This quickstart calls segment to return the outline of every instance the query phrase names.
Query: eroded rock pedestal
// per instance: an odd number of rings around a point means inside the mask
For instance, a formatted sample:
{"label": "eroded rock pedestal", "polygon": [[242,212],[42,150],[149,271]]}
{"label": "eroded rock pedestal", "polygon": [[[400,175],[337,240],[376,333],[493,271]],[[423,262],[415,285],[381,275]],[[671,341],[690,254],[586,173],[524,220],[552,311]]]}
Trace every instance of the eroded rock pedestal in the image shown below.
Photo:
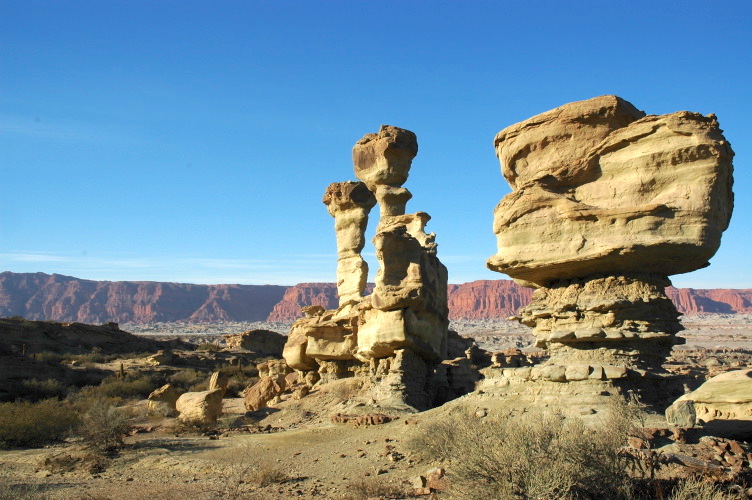
{"label": "eroded rock pedestal", "polygon": [[[315,372],[321,383],[340,378],[355,376],[364,378],[365,394],[378,403],[391,406],[405,404],[421,409],[429,408],[434,401],[450,396],[452,389],[448,383],[453,369],[464,370],[464,362],[459,358],[446,365],[448,337],[447,271],[436,255],[435,235],[423,231],[430,218],[424,211],[406,215],[406,204],[412,194],[401,185],[407,180],[412,160],[418,152],[416,135],[409,131],[391,126],[382,126],[378,133],[366,134],[353,148],[354,175],[361,181],[333,183],[326,190],[323,201],[334,218],[338,252],[337,281],[339,307],[335,311],[313,306],[304,309],[306,316],[294,323],[284,350],[284,358],[290,367],[305,374]],[[379,266],[372,295],[364,296],[369,268],[361,256],[369,212],[377,202],[380,209],[380,218],[373,241]]]}
{"label": "eroded rock pedestal", "polygon": [[504,129],[496,136],[495,145],[504,176],[514,190],[496,206],[493,223],[499,252],[487,261],[490,269],[507,274],[520,284],[535,288],[532,303],[519,311],[519,321],[534,328],[538,347],[548,349],[552,358],[543,366],[508,374],[508,379],[541,380],[561,382],[612,381],[615,386],[645,391],[662,376],[661,365],[674,345],[683,341],[675,335],[681,330],[676,309],[664,292],[671,276],[705,267],[720,245],[721,235],[728,225],[733,206],[731,147],[723,136],[715,116],[681,112],[661,116],[647,115],[617,96],[605,96],[568,104]]}

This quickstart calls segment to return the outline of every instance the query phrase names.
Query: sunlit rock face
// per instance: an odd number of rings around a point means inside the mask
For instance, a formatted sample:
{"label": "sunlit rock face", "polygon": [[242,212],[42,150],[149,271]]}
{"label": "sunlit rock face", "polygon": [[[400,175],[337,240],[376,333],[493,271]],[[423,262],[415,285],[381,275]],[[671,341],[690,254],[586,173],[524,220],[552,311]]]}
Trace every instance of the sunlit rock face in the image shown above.
{"label": "sunlit rock face", "polygon": [[[333,183],[326,190],[323,200],[334,219],[338,254],[337,283],[339,307],[330,311],[318,306],[304,309],[306,316],[293,324],[283,355],[289,367],[305,372],[317,371],[319,380],[323,383],[337,378],[356,376],[365,378],[364,388],[371,398],[389,404],[408,404],[418,408],[429,408],[437,393],[447,393],[449,387],[437,387],[447,381],[446,367],[437,375],[439,364],[447,357],[448,314],[447,291],[447,271],[436,255],[435,235],[424,230],[430,216],[424,212],[405,214],[405,207],[412,194],[401,185],[407,180],[412,161],[418,150],[415,133],[385,124],[377,133],[365,135],[353,148],[354,172],[360,182]],[[378,201],[380,217],[373,240],[379,265],[372,294],[365,297],[368,267],[361,255],[370,210]]]}
{"label": "sunlit rock face", "polygon": [[645,114],[626,101],[615,96],[605,96],[568,104],[503,129],[494,142],[504,176],[514,190],[501,200],[493,213],[498,252],[487,261],[490,269],[507,274],[521,284],[536,288],[532,303],[520,310],[520,321],[534,328],[538,346],[551,350],[551,363],[587,363],[614,364],[637,370],[656,370],[678,339],[674,336],[680,329],[677,310],[665,294],[669,276],[705,267],[720,245],[721,233],[727,228],[733,207],[732,149],[723,136],[714,115],[705,116],[685,111],[659,116]]}
{"label": "sunlit rock face", "polygon": [[646,116],[629,103],[615,96],[605,96],[568,104],[502,130],[496,137],[495,144],[503,174],[514,190],[497,205],[494,214],[494,231],[499,252],[487,261],[490,269],[507,274],[519,282],[543,286],[552,280],[579,277],[597,273],[649,272],[665,276],[689,272],[706,266],[720,245],[721,234],[728,226],[733,206],[731,148],[723,136],[715,116],[684,112],[658,116]]}

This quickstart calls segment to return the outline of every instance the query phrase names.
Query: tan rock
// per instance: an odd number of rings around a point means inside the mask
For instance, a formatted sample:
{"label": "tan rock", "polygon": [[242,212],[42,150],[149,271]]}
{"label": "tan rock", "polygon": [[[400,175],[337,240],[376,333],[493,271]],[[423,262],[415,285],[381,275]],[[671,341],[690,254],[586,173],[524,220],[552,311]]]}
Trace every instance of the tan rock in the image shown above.
{"label": "tan rock", "polygon": [[311,370],[315,369],[317,365],[315,359],[307,355],[306,351],[308,340],[306,333],[308,330],[308,317],[297,320],[292,327],[283,350],[283,358],[290,367],[297,370]]}
{"label": "tan rock", "polygon": [[177,415],[176,402],[182,393],[179,391],[170,384],[166,384],[149,394],[148,398],[147,409],[149,413],[166,416],[173,416]]}
{"label": "tan rock", "polygon": [[252,351],[258,354],[272,356],[281,356],[286,341],[286,337],[276,332],[259,329],[243,332],[239,334],[225,335],[223,336],[225,340],[227,347],[231,349],[242,349]]}
{"label": "tan rock", "polygon": [[[669,275],[688,272],[705,266],[718,248],[721,234],[727,227],[733,206],[732,185],[732,150],[722,134],[715,117],[686,112],[637,119],[632,106],[612,95],[569,104],[506,129],[497,136],[496,146],[505,175],[515,189],[495,209],[494,231],[497,236],[498,253],[488,261],[488,267],[522,281],[543,285],[552,280],[579,277],[597,273],[636,272]],[[605,121],[600,113],[605,109],[613,118]]]}
{"label": "tan rock", "polygon": [[283,393],[285,388],[284,383],[284,377],[275,378],[269,377],[264,377],[258,382],[247,390],[246,389],[244,404],[247,411],[255,411],[266,406],[272,400]]}
{"label": "tan rock", "polygon": [[229,383],[229,376],[218,371],[212,374],[209,381],[208,390],[210,391],[217,390],[221,390],[223,398],[227,390]]}
{"label": "tan rock", "polygon": [[337,273],[337,286],[340,306],[350,303],[359,303],[365,289],[368,275],[368,265],[360,254],[365,244],[365,232],[368,221],[368,215],[371,209],[376,203],[376,199],[363,182],[342,182],[330,184],[325,193],[323,200],[329,212],[335,219],[335,226],[338,258]]}
{"label": "tan rock", "polygon": [[208,424],[216,422],[217,418],[222,414],[222,404],[223,392],[220,388],[215,390],[196,392],[188,392],[180,396],[176,402],[176,408],[179,413],[179,420],[189,423],[200,424]]}
{"label": "tan rock", "polygon": [[697,419],[707,422],[714,420],[741,420],[752,421],[752,368],[727,372],[714,377],[704,383],[694,391],[679,398],[674,404],[683,401],[693,401]]}

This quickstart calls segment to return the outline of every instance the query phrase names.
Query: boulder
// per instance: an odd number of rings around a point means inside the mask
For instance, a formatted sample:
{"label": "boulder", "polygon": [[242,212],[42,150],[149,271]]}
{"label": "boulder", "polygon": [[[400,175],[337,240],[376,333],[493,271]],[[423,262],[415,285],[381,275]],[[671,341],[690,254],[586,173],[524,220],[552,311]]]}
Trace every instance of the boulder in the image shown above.
{"label": "boulder", "polygon": [[282,376],[277,378],[269,377],[264,377],[254,385],[246,390],[244,404],[247,411],[255,411],[267,406],[268,402],[282,394],[285,389],[285,378]]}
{"label": "boulder", "polygon": [[149,413],[166,416],[173,416],[177,415],[176,402],[181,394],[179,391],[170,384],[166,384],[149,394],[148,398],[147,409]]}
{"label": "boulder", "polygon": [[695,409],[697,420],[701,420],[707,423],[714,420],[748,421],[752,424],[752,369],[730,371],[716,376],[704,383],[694,391],[679,397],[672,407],[686,401],[691,401]]}
{"label": "boulder", "polygon": [[223,393],[222,389],[216,389],[207,391],[195,392],[188,392],[180,396],[176,402],[176,408],[179,413],[179,419],[183,422],[194,424],[210,424],[216,422],[217,418],[222,414],[222,403]]}
{"label": "boulder", "polygon": [[566,279],[598,273],[636,272],[669,275],[689,272],[708,265],[708,260],[718,249],[722,232],[727,228],[733,207],[732,182],[732,149],[722,134],[714,115],[705,116],[684,111],[667,115],[643,117],[631,104],[615,96],[604,96],[566,105],[507,128],[497,135],[495,144],[504,175],[514,190],[501,201],[494,213],[494,231],[497,235],[498,253],[489,259],[488,267],[521,281],[542,286],[554,279]]}
{"label": "boulder", "polygon": [[283,349],[286,341],[286,337],[276,332],[260,329],[254,329],[237,334],[227,335],[223,336],[225,340],[227,347],[231,349],[239,349],[248,350],[260,355],[278,357],[282,355]]}
{"label": "boulder", "polygon": [[691,428],[695,426],[696,422],[696,413],[693,401],[689,400],[681,400],[676,402],[667,408],[665,414],[667,422],[671,425],[683,428]]}

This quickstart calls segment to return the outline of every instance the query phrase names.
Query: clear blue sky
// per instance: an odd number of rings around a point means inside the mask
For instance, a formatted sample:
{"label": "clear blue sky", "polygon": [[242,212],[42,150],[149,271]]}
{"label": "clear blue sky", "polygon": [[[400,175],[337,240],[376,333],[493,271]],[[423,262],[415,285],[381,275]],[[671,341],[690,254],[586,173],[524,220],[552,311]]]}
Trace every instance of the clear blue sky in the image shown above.
{"label": "clear blue sky", "polygon": [[[485,261],[495,250],[491,211],[508,190],[494,153],[493,136],[502,128],[564,103],[614,93],[653,115],[685,110],[716,114],[735,151],[736,210],[721,247],[708,269],[672,278],[676,286],[752,288],[750,221],[752,217],[750,158],[752,150],[752,1],[640,1],[268,1],[114,0],[68,1],[0,0],[0,271],[60,273],[89,279],[174,281],[204,283],[291,284],[308,281],[335,281],[336,262],[333,223],[320,199],[330,182],[353,179],[351,148],[360,137],[386,123],[415,131],[420,148],[406,186],[414,194],[407,211],[426,211],[433,217],[427,229],[436,232],[440,257],[449,269],[451,283],[507,277],[485,269]],[[371,279],[376,271],[370,243]]]}

